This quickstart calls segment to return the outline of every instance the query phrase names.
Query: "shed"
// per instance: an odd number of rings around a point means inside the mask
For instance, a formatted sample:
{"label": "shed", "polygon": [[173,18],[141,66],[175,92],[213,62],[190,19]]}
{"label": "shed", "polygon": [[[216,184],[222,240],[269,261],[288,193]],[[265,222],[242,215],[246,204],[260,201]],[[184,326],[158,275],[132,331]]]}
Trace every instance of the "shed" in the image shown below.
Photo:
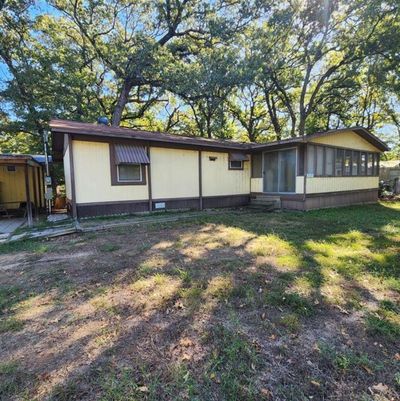
{"label": "shed", "polygon": [[33,222],[33,217],[38,215],[40,209],[45,207],[45,199],[44,168],[43,166],[45,161],[44,156],[40,155],[10,154],[0,154],[0,209],[1,215],[6,215],[13,214],[22,209],[28,220],[28,225],[31,226]]}

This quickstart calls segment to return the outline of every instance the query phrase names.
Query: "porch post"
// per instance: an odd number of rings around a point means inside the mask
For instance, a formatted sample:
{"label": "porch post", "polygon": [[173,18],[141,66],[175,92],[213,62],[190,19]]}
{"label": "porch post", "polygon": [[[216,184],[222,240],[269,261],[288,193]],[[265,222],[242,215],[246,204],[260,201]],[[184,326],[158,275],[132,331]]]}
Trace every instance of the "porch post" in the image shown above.
{"label": "porch post", "polygon": [[32,166],[31,168],[32,176],[33,188],[34,198],[35,214],[35,218],[37,221],[38,217],[38,206],[39,208],[38,201],[38,193],[37,189],[36,172],[36,167]]}
{"label": "porch post", "polygon": [[30,191],[29,176],[28,165],[27,162],[24,166],[25,180],[26,201],[26,210],[28,223],[28,227],[32,227],[33,223],[32,214],[32,208],[30,196]]}
{"label": "porch post", "polygon": [[203,151],[199,150],[198,155],[198,159],[199,177],[199,209],[202,210],[203,210],[203,206],[202,181],[202,152]]}

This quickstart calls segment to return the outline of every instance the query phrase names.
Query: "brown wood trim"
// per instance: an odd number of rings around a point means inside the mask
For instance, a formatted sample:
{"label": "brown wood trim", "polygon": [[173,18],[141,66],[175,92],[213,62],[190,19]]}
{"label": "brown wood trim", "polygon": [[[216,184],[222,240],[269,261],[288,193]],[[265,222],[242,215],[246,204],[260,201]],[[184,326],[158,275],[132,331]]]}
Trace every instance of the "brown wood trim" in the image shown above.
{"label": "brown wood trim", "polygon": [[71,195],[72,211],[72,215],[73,219],[76,219],[78,215],[77,212],[76,197],[75,176],[74,162],[73,153],[73,142],[72,137],[69,133],[68,137],[69,155],[70,168],[71,184]]}
{"label": "brown wood trim", "polygon": [[32,174],[33,192],[34,198],[35,214],[35,218],[38,218],[38,195],[36,177],[36,169],[35,167],[31,167]]}
{"label": "brown wood trim", "polygon": [[91,202],[77,203],[77,206],[80,207],[84,206],[101,205],[107,205],[126,204],[133,204],[137,203],[138,204],[142,203],[146,203],[149,201],[146,199],[142,199],[144,200],[137,200],[111,201],[95,202]]}
{"label": "brown wood trim", "polygon": [[316,193],[309,193],[307,194],[307,198],[317,197],[326,196],[331,196],[347,194],[362,193],[366,193],[371,192],[378,191],[378,188],[370,188],[368,189],[351,190],[343,191],[328,192]]}
{"label": "brown wood trim", "polygon": [[168,198],[159,198],[153,199],[153,203],[158,202],[174,201],[189,200],[198,200],[198,196],[193,196],[195,197],[186,197]]}
{"label": "brown wood trim", "polygon": [[39,207],[42,208],[43,208],[43,198],[42,193],[41,176],[41,167],[40,167],[38,168],[37,169],[37,182],[39,194]]}
{"label": "brown wood trim", "polygon": [[[151,147],[178,149],[195,150],[200,150],[221,153],[229,153],[233,151],[250,153],[250,149],[239,147],[220,147],[222,146],[215,147],[211,145],[207,146],[201,145],[181,144],[183,143],[165,142],[151,141]],[[91,142],[116,143],[127,144],[132,144],[134,143],[139,145],[146,146],[150,142],[144,139],[113,137],[104,137],[95,135],[91,135],[81,134],[76,133],[72,135],[74,140],[77,140]]]}
{"label": "brown wood trim", "polygon": [[128,181],[126,182],[118,181],[117,165],[115,161],[115,146],[114,148],[115,143],[109,143],[110,164],[111,180],[111,186],[123,186],[142,185],[146,185],[146,166],[143,164],[140,165],[142,178],[141,181],[137,181],[133,182]]}
{"label": "brown wood trim", "polygon": [[199,178],[199,209],[202,210],[203,210],[203,205],[202,186],[202,152],[203,151],[199,150],[198,155],[198,160]]}
{"label": "brown wood trim", "polygon": [[147,167],[148,179],[148,189],[149,207],[149,211],[152,211],[152,190],[151,171],[151,161],[150,148],[150,144],[147,144],[147,154],[150,161],[150,162]]}
{"label": "brown wood trim", "polygon": [[30,195],[29,171],[29,168],[27,164],[25,164],[24,169],[25,182],[26,200],[26,210],[28,222],[28,225],[30,228],[33,224],[32,211],[32,207]]}

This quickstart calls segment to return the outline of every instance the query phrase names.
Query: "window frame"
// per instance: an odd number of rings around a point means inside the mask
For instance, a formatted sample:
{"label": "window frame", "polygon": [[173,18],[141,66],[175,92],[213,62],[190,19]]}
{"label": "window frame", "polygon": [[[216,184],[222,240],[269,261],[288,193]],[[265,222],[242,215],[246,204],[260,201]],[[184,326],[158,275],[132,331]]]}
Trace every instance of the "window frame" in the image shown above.
{"label": "window frame", "polygon": [[[128,182],[129,183],[137,183],[142,181],[142,173],[141,164],[137,163],[121,163],[117,165],[117,181],[120,183]],[[139,168],[139,179],[132,180],[128,179],[124,180],[125,179],[120,179],[120,167],[122,166],[138,166]]]}
{"label": "window frame", "polygon": [[[115,154],[115,143],[109,143],[110,163],[111,182],[111,186],[126,186],[143,185],[147,185],[146,176],[147,176],[146,171],[146,165],[144,164],[134,163],[140,165],[141,173],[141,181],[119,181],[119,177],[118,166],[116,163]],[[128,163],[121,163],[124,164],[130,164]]]}
{"label": "window frame", "polygon": [[[327,177],[325,178],[340,177],[364,177],[379,176],[379,169],[380,153],[357,149],[340,147],[311,142],[307,143],[307,154],[306,159],[305,174],[308,178]],[[334,154],[333,175],[327,175],[327,168],[326,168],[328,148],[333,150]],[[317,147],[323,147],[323,165],[322,163],[323,171],[322,175],[316,175],[317,167]],[[350,169],[349,174],[345,174],[345,157],[349,155],[350,152]],[[337,168],[338,153],[342,155],[341,166],[341,173],[337,175],[336,166]],[[372,154],[372,174],[368,175],[368,161]],[[353,176],[353,162],[357,161],[357,174]],[[313,155],[309,158],[309,152],[311,146],[313,149]],[[311,170],[309,162],[312,158],[312,168]],[[365,161],[363,164],[362,161],[363,155],[365,155]],[[363,168],[365,170],[362,175]]]}
{"label": "window frame", "polygon": [[[228,169],[231,170],[243,170],[244,168],[244,161],[242,160],[228,160]],[[238,162],[240,163],[240,167],[232,167],[231,163],[233,162]]]}

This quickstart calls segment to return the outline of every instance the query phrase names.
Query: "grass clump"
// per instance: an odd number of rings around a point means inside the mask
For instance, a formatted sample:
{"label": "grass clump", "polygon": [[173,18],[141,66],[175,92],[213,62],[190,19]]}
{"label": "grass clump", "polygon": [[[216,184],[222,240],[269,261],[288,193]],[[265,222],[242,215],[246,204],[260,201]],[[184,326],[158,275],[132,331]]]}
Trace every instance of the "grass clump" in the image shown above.
{"label": "grass clump", "polygon": [[280,291],[276,289],[266,295],[266,302],[269,304],[274,306],[287,307],[294,312],[302,316],[311,316],[314,312],[314,308],[312,304],[304,297],[296,293]]}
{"label": "grass clump", "polygon": [[254,385],[257,368],[260,368],[261,362],[258,357],[254,348],[245,339],[235,332],[231,331],[221,325],[217,325],[213,331],[208,334],[206,341],[213,344],[211,355],[206,373],[206,375],[210,382],[219,384],[222,396],[221,400],[233,401],[244,400],[257,400],[257,392]]}
{"label": "grass clump", "polygon": [[100,251],[105,252],[112,252],[120,249],[120,247],[119,245],[107,243],[108,244],[104,244],[99,247]]}
{"label": "grass clump", "polygon": [[21,331],[24,325],[23,322],[13,317],[7,317],[9,318],[1,319],[0,322],[0,333],[11,332]]}

